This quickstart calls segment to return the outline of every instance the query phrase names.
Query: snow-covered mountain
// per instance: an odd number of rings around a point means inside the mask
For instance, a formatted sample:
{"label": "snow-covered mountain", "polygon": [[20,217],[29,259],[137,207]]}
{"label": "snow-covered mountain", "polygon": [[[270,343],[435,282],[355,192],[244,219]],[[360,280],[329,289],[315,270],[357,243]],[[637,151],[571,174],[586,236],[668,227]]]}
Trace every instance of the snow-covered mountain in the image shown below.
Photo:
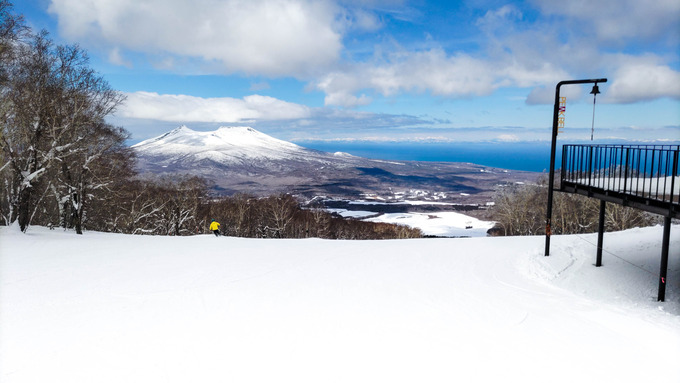
{"label": "snow-covered mountain", "polygon": [[194,131],[184,125],[160,136],[147,140],[133,146],[137,152],[145,155],[165,158],[164,165],[185,161],[192,163],[206,161],[227,165],[250,163],[258,161],[281,161],[299,158],[317,157],[322,152],[316,152],[285,141],[274,138],[249,127],[221,127],[215,131],[205,132]]}
{"label": "snow-covered mountain", "polygon": [[183,126],[157,137],[147,140],[133,146],[138,158],[138,169],[143,174],[167,175],[184,174],[201,176],[212,182],[216,190],[225,194],[241,192],[263,195],[282,192],[289,192],[311,195],[323,194],[333,196],[353,197],[363,193],[382,193],[416,189],[468,197],[466,202],[476,198],[488,199],[495,186],[500,183],[535,180],[537,174],[528,172],[505,171],[467,163],[446,163],[374,160],[353,156],[346,153],[329,153],[310,149],[272,137],[249,127],[224,127],[208,132],[195,131]]}

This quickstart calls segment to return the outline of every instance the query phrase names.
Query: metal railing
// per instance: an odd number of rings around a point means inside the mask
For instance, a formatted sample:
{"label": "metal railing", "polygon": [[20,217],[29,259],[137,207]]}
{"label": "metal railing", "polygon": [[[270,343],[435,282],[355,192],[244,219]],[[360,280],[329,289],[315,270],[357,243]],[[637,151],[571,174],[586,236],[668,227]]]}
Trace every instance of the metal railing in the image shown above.
{"label": "metal railing", "polygon": [[653,201],[655,205],[668,203],[668,208],[677,210],[680,185],[680,175],[678,167],[678,162],[680,154],[680,145],[563,145],[561,185],[570,184],[575,187],[614,193],[625,197],[629,195],[639,200]]}

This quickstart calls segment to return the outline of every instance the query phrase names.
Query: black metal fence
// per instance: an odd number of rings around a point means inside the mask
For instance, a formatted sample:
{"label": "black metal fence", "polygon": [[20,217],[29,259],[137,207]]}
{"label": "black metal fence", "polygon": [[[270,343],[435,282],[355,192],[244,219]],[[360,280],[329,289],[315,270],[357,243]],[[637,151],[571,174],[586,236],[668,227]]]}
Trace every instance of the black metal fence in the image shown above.
{"label": "black metal fence", "polygon": [[635,200],[661,207],[667,204],[669,211],[677,211],[680,185],[680,175],[678,165],[680,154],[680,145],[564,145],[562,157],[561,189],[569,188],[616,195],[625,200],[629,196]]}

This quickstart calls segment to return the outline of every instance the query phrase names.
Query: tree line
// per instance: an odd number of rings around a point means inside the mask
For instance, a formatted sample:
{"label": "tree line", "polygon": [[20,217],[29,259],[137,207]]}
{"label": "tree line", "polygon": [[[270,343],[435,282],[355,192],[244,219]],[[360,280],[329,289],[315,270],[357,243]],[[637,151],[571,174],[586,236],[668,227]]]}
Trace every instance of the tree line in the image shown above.
{"label": "tree line", "polygon": [[[494,234],[501,235],[545,235],[548,192],[548,180],[543,176],[534,185],[524,184],[506,186],[497,190],[494,200],[494,205],[490,212],[493,220],[497,222]],[[551,234],[575,234],[596,232],[598,229],[600,201],[596,199],[569,193],[554,193]],[[630,228],[649,226],[658,222],[658,217],[640,210],[611,203],[605,208],[605,226],[607,231],[618,231]]]}
{"label": "tree line", "polygon": [[254,238],[308,238],[312,237],[331,239],[394,239],[422,237],[421,230],[399,225],[367,222],[343,218],[325,211],[321,206],[304,206],[293,195],[285,194],[263,197],[245,194],[230,196],[212,196],[206,180],[196,177],[180,177],[171,178],[141,179],[128,179],[122,184],[116,186],[107,203],[99,204],[91,209],[86,221],[88,230],[132,234],[180,236],[211,233],[208,229],[210,222],[214,219],[220,223],[223,235]]}
{"label": "tree line", "polygon": [[23,232],[32,224],[74,229],[80,235],[85,229],[119,233],[165,235],[185,235],[205,233],[211,219],[221,220],[225,234],[248,237],[300,238],[309,237],[359,239],[420,237],[420,231],[402,226],[342,219],[318,208],[303,209],[295,198],[286,194],[265,198],[243,195],[228,197],[211,196],[206,182],[200,178],[180,177],[173,179],[142,179],[134,172],[134,153],[125,143],[129,136],[125,129],[111,125],[104,120],[126,99],[90,67],[87,53],[76,45],[56,45],[44,30],[36,33],[25,25],[22,17],[13,13],[13,4],[8,0],[0,0],[0,224],[7,225],[17,223]]}

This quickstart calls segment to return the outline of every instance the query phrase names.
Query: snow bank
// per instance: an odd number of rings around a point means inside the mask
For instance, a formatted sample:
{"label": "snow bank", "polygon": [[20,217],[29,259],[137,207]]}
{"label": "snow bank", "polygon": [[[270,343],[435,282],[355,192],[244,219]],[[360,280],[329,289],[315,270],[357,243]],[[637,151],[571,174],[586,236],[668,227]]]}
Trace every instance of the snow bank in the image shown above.
{"label": "snow bank", "polygon": [[680,356],[680,226],[673,229],[666,303],[656,303],[656,278],[660,251],[661,227],[606,234],[604,267],[594,268],[595,236],[553,236],[551,257],[542,257],[543,237],[396,240],[392,241],[266,240],[206,237],[145,237],[87,232],[83,237],[58,230],[31,227],[27,234],[4,228],[0,232],[0,382],[28,382],[448,382],[517,381],[528,382],[610,382],[677,381]]}

